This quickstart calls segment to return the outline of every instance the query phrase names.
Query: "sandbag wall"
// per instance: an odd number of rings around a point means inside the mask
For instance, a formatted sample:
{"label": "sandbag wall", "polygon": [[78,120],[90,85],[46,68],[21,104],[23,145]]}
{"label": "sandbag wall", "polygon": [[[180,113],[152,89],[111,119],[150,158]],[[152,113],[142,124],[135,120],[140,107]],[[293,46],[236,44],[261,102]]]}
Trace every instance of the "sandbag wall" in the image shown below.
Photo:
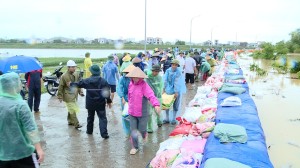
{"label": "sandbag wall", "polygon": [[[147,167],[151,167],[155,168],[166,167],[175,168],[179,167],[192,168],[228,168],[271,168],[273,167],[269,159],[265,142],[265,138],[258,116],[256,106],[249,94],[249,90],[248,85],[243,77],[243,73],[239,66],[236,62],[232,53],[226,53],[226,58],[215,68],[215,72],[207,80],[204,85],[199,87],[194,98],[189,104],[182,116],[176,119],[180,122],[170,134],[168,139],[160,144],[160,148],[157,152],[155,156]],[[241,102],[235,102],[236,98]],[[227,99],[232,101],[226,102]]]}
{"label": "sandbag wall", "polygon": [[[215,122],[217,126],[220,124],[233,124],[245,128],[247,136],[247,141],[244,143],[233,142],[235,143],[221,143],[219,138],[216,137],[214,132],[209,136],[205,148],[201,168],[216,167],[218,163],[212,163],[213,162],[217,162],[224,165],[223,168],[226,168],[225,160],[219,160],[216,158],[223,158],[230,162],[233,161],[243,164],[238,167],[248,166],[254,168],[273,168],[268,155],[265,139],[265,137],[258,115],[256,106],[252,98],[250,97],[248,84],[239,77],[243,75],[243,72],[235,61],[230,53],[227,53],[227,58],[225,63],[223,62],[219,70],[225,70],[224,79],[224,85],[226,84],[239,87],[244,88],[244,92],[233,93],[235,90],[225,89],[229,92],[222,92],[222,87],[219,89],[217,101],[218,103]],[[222,106],[223,101],[230,96],[234,96],[240,98],[241,102],[241,106]],[[209,165],[206,163],[210,162]]]}

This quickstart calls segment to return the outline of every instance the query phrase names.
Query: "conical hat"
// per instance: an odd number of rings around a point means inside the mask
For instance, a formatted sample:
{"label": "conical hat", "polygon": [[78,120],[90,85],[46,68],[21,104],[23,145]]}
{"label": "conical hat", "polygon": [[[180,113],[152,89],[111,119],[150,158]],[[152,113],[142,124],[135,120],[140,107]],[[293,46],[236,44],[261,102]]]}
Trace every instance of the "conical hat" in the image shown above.
{"label": "conical hat", "polygon": [[132,71],[135,67],[133,64],[131,64],[122,71],[123,73],[128,72],[128,73]]}
{"label": "conical hat", "polygon": [[139,63],[143,61],[137,57],[135,57],[134,59],[133,57],[132,63]]}
{"label": "conical hat", "polygon": [[125,56],[124,56],[122,60],[125,61],[123,62],[130,61],[131,60],[131,56],[128,54]]}
{"label": "conical hat", "polygon": [[132,71],[129,72],[126,76],[126,77],[130,77],[143,78],[148,78],[146,74],[139,68],[138,67],[134,67]]}

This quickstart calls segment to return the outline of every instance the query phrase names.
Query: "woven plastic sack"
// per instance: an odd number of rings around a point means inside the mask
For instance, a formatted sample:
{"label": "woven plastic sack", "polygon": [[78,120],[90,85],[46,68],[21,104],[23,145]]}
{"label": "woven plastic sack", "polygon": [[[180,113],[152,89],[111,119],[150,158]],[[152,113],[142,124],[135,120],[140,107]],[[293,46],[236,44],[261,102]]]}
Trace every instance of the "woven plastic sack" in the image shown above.
{"label": "woven plastic sack", "polygon": [[187,107],[185,108],[185,112],[182,116],[182,118],[186,119],[189,122],[195,122],[199,119],[202,114],[201,109],[200,107]]}
{"label": "woven plastic sack", "polygon": [[239,97],[233,96],[231,96],[225,99],[224,100],[220,105],[223,106],[241,106],[242,104],[241,99]]}
{"label": "woven plastic sack", "polygon": [[174,94],[170,95],[169,95],[165,93],[163,94],[162,95],[162,109],[165,110],[169,109],[173,104],[175,100],[174,96],[175,96]]}

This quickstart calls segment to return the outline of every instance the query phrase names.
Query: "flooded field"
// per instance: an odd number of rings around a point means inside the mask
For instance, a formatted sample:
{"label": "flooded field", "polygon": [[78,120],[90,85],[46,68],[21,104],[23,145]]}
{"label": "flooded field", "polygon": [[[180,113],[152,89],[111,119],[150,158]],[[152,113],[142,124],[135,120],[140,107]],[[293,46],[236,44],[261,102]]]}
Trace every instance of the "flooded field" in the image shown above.
{"label": "flooded field", "polygon": [[254,60],[262,68],[268,71],[268,76],[264,77],[259,77],[253,72],[249,72],[249,64],[253,62],[252,58],[247,58],[245,59],[240,59],[241,65],[249,85],[251,95],[257,106],[259,115],[265,134],[270,158],[275,168],[287,168],[291,167],[296,168],[300,167],[300,162],[299,158],[300,154],[300,136],[299,132],[300,128],[300,103],[299,99],[300,95],[300,79],[291,79],[289,74],[279,74],[271,68],[272,61],[260,60]]}

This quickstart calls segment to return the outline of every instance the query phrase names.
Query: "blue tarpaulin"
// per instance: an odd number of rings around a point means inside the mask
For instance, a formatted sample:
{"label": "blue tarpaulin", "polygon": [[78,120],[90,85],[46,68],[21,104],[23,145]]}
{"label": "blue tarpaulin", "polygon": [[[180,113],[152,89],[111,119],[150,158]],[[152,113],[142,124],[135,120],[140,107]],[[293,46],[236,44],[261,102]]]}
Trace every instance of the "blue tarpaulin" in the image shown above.
{"label": "blue tarpaulin", "polygon": [[[265,136],[259,119],[257,109],[255,104],[252,98],[250,97],[248,84],[242,84],[241,86],[245,88],[246,92],[235,96],[239,97],[242,101],[242,106],[227,107],[223,107],[219,104],[226,98],[234,95],[229,93],[218,93],[218,107],[216,113],[216,124],[221,123],[235,124],[238,125],[243,126],[246,130],[248,138],[247,142],[245,144],[237,143],[220,143],[218,138],[215,137],[213,132],[208,139],[204,150],[204,154],[202,162],[201,167],[204,168],[205,161],[210,158],[226,158],[238,162],[242,163],[249,166],[253,168],[274,168],[269,158],[268,154],[265,140]],[[241,69],[239,75],[243,74]],[[229,76],[229,74],[225,74],[225,76]]]}

